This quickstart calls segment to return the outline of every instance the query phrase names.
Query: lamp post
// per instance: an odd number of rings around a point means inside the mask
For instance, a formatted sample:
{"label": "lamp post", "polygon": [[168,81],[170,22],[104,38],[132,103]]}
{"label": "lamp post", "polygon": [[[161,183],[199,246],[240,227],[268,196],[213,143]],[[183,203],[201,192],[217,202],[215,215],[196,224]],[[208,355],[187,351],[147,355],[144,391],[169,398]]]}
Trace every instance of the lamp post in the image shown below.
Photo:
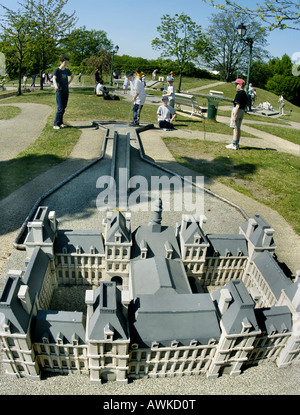
{"label": "lamp post", "polygon": [[242,41],[249,45],[250,49],[249,60],[247,77],[246,88],[246,92],[248,96],[249,85],[250,79],[250,75],[252,60],[253,43],[253,39],[250,37],[244,38],[244,37],[246,34],[247,30],[246,26],[242,23],[237,27],[238,34],[240,35]]}
{"label": "lamp post", "polygon": [[119,47],[117,44],[112,52],[112,58],[111,67],[110,82],[110,86],[114,85],[113,84],[112,82],[113,72],[113,65],[114,55],[118,52],[119,48]]}

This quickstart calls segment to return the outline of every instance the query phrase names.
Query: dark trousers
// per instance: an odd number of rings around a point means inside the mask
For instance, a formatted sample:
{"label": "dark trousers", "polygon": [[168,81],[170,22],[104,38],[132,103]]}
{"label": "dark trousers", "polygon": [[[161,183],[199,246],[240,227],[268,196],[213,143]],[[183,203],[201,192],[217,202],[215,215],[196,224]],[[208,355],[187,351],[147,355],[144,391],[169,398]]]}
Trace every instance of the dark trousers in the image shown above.
{"label": "dark trousers", "polygon": [[135,124],[139,124],[140,114],[143,107],[143,105],[135,104],[134,103],[133,110],[133,119]]}
{"label": "dark trousers", "polygon": [[158,123],[159,127],[162,128],[172,129],[174,128],[173,124],[165,120],[159,120]]}
{"label": "dark trousers", "polygon": [[54,126],[61,126],[63,123],[63,117],[65,110],[67,106],[69,94],[68,93],[63,91],[59,90],[56,93],[56,100],[57,108],[57,112],[55,117]]}

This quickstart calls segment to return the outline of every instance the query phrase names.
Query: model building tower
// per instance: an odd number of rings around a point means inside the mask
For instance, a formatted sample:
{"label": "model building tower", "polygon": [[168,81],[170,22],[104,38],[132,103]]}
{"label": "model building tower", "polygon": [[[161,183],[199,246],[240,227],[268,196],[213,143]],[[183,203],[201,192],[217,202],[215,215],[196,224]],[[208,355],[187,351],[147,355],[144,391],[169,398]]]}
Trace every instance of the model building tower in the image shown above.
{"label": "model building tower", "polygon": [[203,215],[200,219],[196,219],[193,215],[183,215],[180,227],[177,224],[177,231],[179,235],[179,240],[182,258],[188,277],[194,277],[196,282],[202,282],[203,279],[204,267],[206,259],[207,250],[209,246],[209,242],[203,232],[202,226],[206,219]]}
{"label": "model building tower", "polygon": [[127,383],[128,357],[129,359],[128,349],[129,345],[128,324],[122,312],[123,307],[121,303],[121,294],[115,282],[103,282],[100,287],[95,290],[86,291],[87,317],[86,334],[90,372],[90,379],[94,382],[101,382],[101,380],[115,380],[119,383]]}
{"label": "model building tower", "polygon": [[127,212],[125,216],[119,211],[112,214],[108,211],[107,216],[103,222],[105,227],[104,232],[105,254],[106,269],[105,267],[106,280],[116,281],[117,285],[122,285],[124,290],[128,290],[129,263],[130,263],[132,241],[131,230],[131,214]]}

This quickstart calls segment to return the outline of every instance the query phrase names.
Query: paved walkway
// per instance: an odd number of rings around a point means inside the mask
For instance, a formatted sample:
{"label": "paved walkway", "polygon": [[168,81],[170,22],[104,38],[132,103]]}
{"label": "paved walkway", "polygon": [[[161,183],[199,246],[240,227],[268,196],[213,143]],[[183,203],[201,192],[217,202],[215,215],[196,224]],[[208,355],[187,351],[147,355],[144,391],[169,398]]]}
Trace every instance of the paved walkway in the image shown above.
{"label": "paved walkway", "polygon": [[46,105],[26,103],[10,104],[4,101],[1,101],[1,105],[10,106],[15,106],[21,108],[21,113],[14,117],[8,120],[0,120],[0,129],[1,133],[0,138],[0,161],[4,161],[9,160],[17,156],[20,152],[24,150],[39,137],[45,125],[46,121],[52,110],[52,108]]}

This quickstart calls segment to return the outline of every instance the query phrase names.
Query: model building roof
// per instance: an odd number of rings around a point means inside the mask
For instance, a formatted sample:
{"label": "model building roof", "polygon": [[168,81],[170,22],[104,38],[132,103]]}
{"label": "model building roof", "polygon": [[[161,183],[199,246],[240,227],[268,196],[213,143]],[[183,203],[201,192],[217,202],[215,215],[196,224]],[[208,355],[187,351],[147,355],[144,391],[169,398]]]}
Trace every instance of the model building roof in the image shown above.
{"label": "model building roof", "polygon": [[[252,328],[251,330],[259,330],[254,311],[254,306],[255,304],[253,300],[242,281],[231,281],[223,287],[228,289],[232,297],[228,308],[221,317],[223,323],[226,330],[227,334],[241,333],[243,324],[251,324]],[[222,288],[212,294],[213,299],[214,299],[218,302],[220,298]]]}
{"label": "model building roof", "polygon": [[238,256],[239,254],[243,256],[248,256],[248,251],[247,242],[244,236],[240,235],[226,234],[219,235],[215,234],[213,235],[207,235],[207,238],[210,244],[207,254],[209,256],[215,253],[219,253],[220,256],[226,256],[229,252],[231,256]]}
{"label": "model building roof", "polygon": [[[264,232],[266,229],[270,229],[270,225],[268,223],[262,216],[258,215],[253,215],[252,219],[254,219],[256,223],[253,227],[253,230],[249,237],[249,239],[255,247],[262,247],[263,245]],[[241,229],[245,235],[247,232],[249,222],[245,222],[241,227]],[[271,246],[275,247],[275,243],[272,237],[270,245]]]}
{"label": "model building roof", "polygon": [[292,329],[292,316],[290,311],[287,306],[274,306],[270,308],[255,309],[255,312],[259,326],[263,333],[271,334],[273,332],[280,333],[284,331],[290,332]]}
{"label": "model building roof", "polygon": [[263,276],[277,300],[278,300],[281,294],[282,289],[286,289],[290,287],[291,283],[285,275],[279,266],[274,259],[271,253],[265,251],[256,257],[253,261]]}
{"label": "model building roof", "polygon": [[148,249],[147,254],[147,258],[155,256],[165,256],[166,249],[164,244],[168,243],[172,247],[173,251],[172,258],[180,258],[180,251],[173,227],[165,226],[161,226],[160,232],[154,232],[151,225],[148,226],[141,226],[133,233],[134,239],[134,243],[132,253],[132,257],[133,259],[139,256],[141,251],[140,252],[141,243],[146,244]]}
{"label": "model building roof", "polygon": [[218,340],[220,336],[220,329],[215,307],[209,295],[210,294],[176,294],[172,295],[164,294],[162,295],[143,295],[139,296],[135,303],[136,310],[130,326],[131,332],[131,340],[136,343],[150,347],[153,342],[156,342],[163,346],[170,346],[173,341],[177,341],[182,345],[189,345],[192,340],[196,340],[201,344],[207,344],[211,339]]}
{"label": "model building roof", "polygon": [[182,261],[178,260],[169,260],[160,256],[153,257],[155,258],[136,260],[131,262],[132,284],[134,298],[142,294],[158,294],[191,293],[190,287]]}
{"label": "model building roof", "polygon": [[95,290],[96,301],[95,300],[93,313],[89,321],[89,330],[88,334],[89,340],[105,340],[105,331],[110,330],[113,334],[113,340],[126,340],[128,337],[127,323],[123,314],[120,308],[121,306],[121,299],[120,292],[114,282],[103,282],[98,289]]}
{"label": "model building roof", "polygon": [[3,328],[4,325],[9,325],[11,333],[19,333],[23,334],[27,332],[30,319],[29,315],[24,309],[18,297],[18,293],[20,288],[23,284],[19,276],[13,275],[8,274],[3,288],[0,294],[0,330],[4,331]]}
{"label": "model building roof", "polygon": [[115,235],[118,231],[121,235],[121,241],[122,243],[131,241],[131,234],[127,228],[126,225],[126,220],[122,213],[118,211],[118,212],[114,213],[114,214],[110,220],[110,226],[108,226],[106,236],[106,242],[115,242]]}
{"label": "model building roof", "polygon": [[79,345],[81,344],[85,344],[85,331],[83,317],[83,313],[80,312],[40,310],[37,314],[35,321],[35,326],[33,332],[33,341],[43,343],[43,338],[47,338],[49,343],[57,343],[59,338],[63,344],[73,344],[73,341],[77,341]]}
{"label": "model building roof", "polygon": [[182,232],[182,236],[183,240],[186,244],[193,244],[194,242],[194,236],[198,234],[201,243],[207,244],[209,242],[208,241],[199,225],[196,221],[192,221],[187,223],[187,225],[186,229]]}
{"label": "model building roof", "polygon": [[30,298],[32,303],[35,301],[36,296],[40,296],[39,295],[43,286],[44,280],[45,275],[49,265],[50,260],[47,254],[45,254],[39,246],[35,247],[25,270],[22,280],[24,284],[28,285]]}
{"label": "model building roof", "polygon": [[[55,233],[50,224],[48,217],[49,212],[48,211],[48,207],[40,206],[37,210],[32,222],[29,222],[29,226],[30,228],[30,223],[39,222],[43,223],[42,224],[41,231],[42,229],[42,239],[43,243],[50,244],[54,241],[55,235]],[[34,235],[33,231],[29,229],[29,232],[26,239],[26,243],[29,243],[36,242],[34,239]]]}
{"label": "model building roof", "polygon": [[95,249],[95,254],[104,254],[104,247],[102,235],[101,231],[94,231],[90,230],[84,231],[71,231],[63,230],[58,232],[57,237],[55,241],[54,249],[56,254],[60,254],[63,253],[63,247],[67,250],[66,254],[71,254],[76,252],[76,249],[79,245],[81,247],[81,251],[84,255],[90,253],[92,247]]}

